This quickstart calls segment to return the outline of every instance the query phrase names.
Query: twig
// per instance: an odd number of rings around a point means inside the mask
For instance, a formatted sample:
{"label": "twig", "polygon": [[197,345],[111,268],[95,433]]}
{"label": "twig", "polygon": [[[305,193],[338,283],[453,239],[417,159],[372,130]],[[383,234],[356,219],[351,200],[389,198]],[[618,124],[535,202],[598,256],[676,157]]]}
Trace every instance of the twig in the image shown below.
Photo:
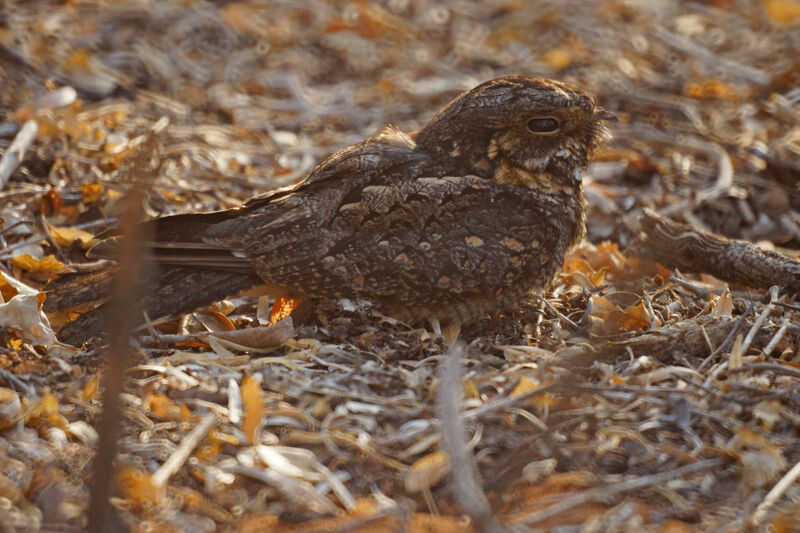
{"label": "twig", "polygon": [[519,403],[521,403],[534,396],[542,394],[557,388],[563,384],[558,381],[554,381],[536,389],[517,396],[509,397],[504,398],[461,413],[461,418],[466,421],[477,419],[489,413],[511,407]]}
{"label": "twig", "polygon": [[34,120],[28,120],[22,127],[13,141],[0,161],[0,191],[4,188],[8,179],[24,158],[25,153],[38,134],[38,123]]}
{"label": "twig", "polygon": [[254,467],[243,465],[238,462],[220,467],[223,471],[242,474],[260,481],[275,488],[285,496],[287,500],[292,501],[304,508],[319,514],[335,514],[340,510],[332,501],[315,491],[312,485],[280,473],[273,469],[260,467]]}
{"label": "twig", "polygon": [[794,368],[790,366],[777,363],[762,362],[764,363],[750,363],[735,369],[728,369],[727,373],[732,374],[736,373],[762,371],[769,371],[779,375],[784,375],[794,377],[800,379],[800,370]]}
{"label": "twig", "polygon": [[451,486],[455,499],[462,511],[473,519],[479,530],[486,532],[500,531],[500,525],[494,520],[489,503],[478,481],[478,475],[471,452],[466,446],[466,433],[462,419],[459,415],[461,411],[461,360],[465,350],[463,341],[457,341],[450,349],[439,370],[440,384],[436,402],[442,437],[443,447],[450,457],[453,466],[451,472]]}
{"label": "twig", "polygon": [[774,251],[763,249],[749,242],[729,239],[716,235],[700,231],[688,225],[679,223],[662,216],[649,209],[645,209],[641,224],[646,235],[634,251],[639,255],[652,259],[672,268],[679,268],[685,272],[698,272],[709,273],[722,280],[739,285],[764,289],[777,285],[793,291],[800,291],[800,263]]}
{"label": "twig", "polygon": [[788,328],[790,324],[789,320],[784,317],[781,325],[778,330],[773,337],[765,347],[763,351],[764,356],[769,356],[783,337]]}
{"label": "twig", "polygon": [[794,467],[785,474],[767,494],[762,502],[758,506],[750,518],[750,524],[757,526],[761,524],[769,511],[780,499],[793,483],[795,483],[800,476],[800,461]]}
{"label": "twig", "polygon": [[169,478],[178,471],[188,458],[191,453],[217,423],[217,416],[213,411],[204,416],[198,424],[182,441],[178,447],[152,476],[151,479],[153,483],[157,488],[165,485]]}
{"label": "twig", "polygon": [[544,305],[547,309],[551,312],[560,320],[566,323],[571,329],[576,330],[582,329],[573,321],[556,309],[548,300],[543,297],[539,295],[535,295]]}
{"label": "twig", "polygon": [[652,34],[670,46],[702,61],[711,67],[717,68],[723,67],[735,76],[759,85],[767,85],[772,78],[767,72],[718,55],[685,37],[672,32],[659,25],[655,25]]}
{"label": "twig", "polygon": [[769,288],[770,301],[764,308],[757,318],[744,340],[741,348],[743,354],[746,352],[753,340],[766,319],[771,313],[775,306],[775,302],[778,296],[778,286],[774,286]]}
{"label": "twig", "polygon": [[716,143],[706,141],[693,136],[677,136],[670,132],[665,132],[652,127],[641,124],[626,128],[630,134],[645,140],[697,151],[703,152],[715,159],[717,163],[717,175],[714,184],[710,187],[699,191],[694,198],[689,198],[660,210],[659,214],[666,216],[677,213],[688,212],[704,203],[721,197],[728,191],[733,184],[733,166],[730,156],[724,148]]}
{"label": "twig", "polygon": [[577,506],[593,501],[605,500],[614,495],[667,482],[687,474],[693,474],[711,469],[724,463],[723,459],[709,459],[680,467],[666,472],[632,479],[583,492],[566,498],[560,502],[528,515],[522,523],[526,525],[531,525],[562,513]]}
{"label": "twig", "polygon": [[[117,453],[122,407],[120,396],[124,389],[126,371],[129,364],[130,352],[128,337],[138,316],[137,305],[139,298],[138,282],[142,269],[148,266],[143,263],[140,252],[143,228],[139,223],[144,197],[144,178],[136,181],[130,191],[128,207],[121,220],[122,239],[120,243],[118,260],[120,267],[115,277],[110,312],[109,331],[111,342],[106,352],[107,364],[104,379],[106,387],[103,397],[103,410],[98,429],[99,440],[98,451],[94,459],[89,508],[89,520],[87,530],[91,533],[101,533],[107,531],[112,510],[109,500],[114,461]],[[151,136],[138,154],[133,164],[147,177],[150,173],[142,172],[150,166],[146,162],[156,149],[155,137]],[[160,125],[159,120],[153,127],[152,136]],[[153,174],[157,169],[149,169]]]}
{"label": "twig", "polygon": [[[746,318],[749,314],[751,305],[737,320],[721,344],[714,350],[698,365],[697,370],[700,371],[707,365],[720,353],[728,347],[740,330],[743,325]],[[703,332],[704,336],[709,343],[706,331],[704,329]]]}
{"label": "twig", "polygon": [[235,344],[253,351],[268,351],[272,348],[282,345],[292,334],[294,330],[291,319],[287,318],[269,326],[260,326],[230,331],[204,332],[189,334],[154,334],[142,336],[138,341],[145,347],[175,345],[180,343],[197,342],[208,343],[211,337]]}

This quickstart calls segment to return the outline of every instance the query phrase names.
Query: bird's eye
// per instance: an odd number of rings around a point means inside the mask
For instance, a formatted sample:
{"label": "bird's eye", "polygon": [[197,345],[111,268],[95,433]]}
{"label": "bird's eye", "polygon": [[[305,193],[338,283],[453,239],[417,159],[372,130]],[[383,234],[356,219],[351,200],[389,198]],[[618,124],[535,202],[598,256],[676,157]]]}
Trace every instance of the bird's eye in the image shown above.
{"label": "bird's eye", "polygon": [[552,133],[559,129],[559,123],[557,119],[552,117],[537,117],[530,119],[527,123],[527,128],[534,133]]}

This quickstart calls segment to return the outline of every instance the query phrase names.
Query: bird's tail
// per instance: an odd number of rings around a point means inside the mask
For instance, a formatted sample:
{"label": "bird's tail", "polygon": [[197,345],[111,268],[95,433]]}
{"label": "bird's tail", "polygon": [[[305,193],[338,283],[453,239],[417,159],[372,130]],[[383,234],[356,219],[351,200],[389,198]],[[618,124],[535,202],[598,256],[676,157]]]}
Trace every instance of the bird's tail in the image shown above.
{"label": "bird's tail", "polygon": [[[256,275],[244,272],[169,266],[161,266],[143,274],[145,279],[139,280],[140,298],[138,307],[152,319],[174,316],[185,313],[239,293],[263,282]],[[76,312],[86,311],[73,320],[65,323],[58,333],[59,340],[71,344],[81,344],[94,337],[103,337],[109,313],[108,301],[112,293],[116,265],[95,272],[71,274],[59,278],[45,286],[46,297],[43,309],[48,313],[57,313],[72,310]]]}

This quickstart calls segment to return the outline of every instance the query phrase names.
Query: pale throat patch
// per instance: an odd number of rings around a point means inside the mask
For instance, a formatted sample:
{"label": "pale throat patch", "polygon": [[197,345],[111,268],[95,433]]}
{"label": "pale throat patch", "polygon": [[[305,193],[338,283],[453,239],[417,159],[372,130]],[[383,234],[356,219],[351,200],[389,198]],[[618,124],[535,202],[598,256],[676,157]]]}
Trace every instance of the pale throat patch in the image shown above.
{"label": "pale throat patch", "polygon": [[[536,172],[532,172],[510,163],[502,158],[495,170],[493,178],[497,183],[527,187],[533,189],[562,192],[571,196],[577,192],[575,187],[563,185],[549,172],[542,170]],[[580,181],[580,169],[576,169],[577,175],[577,181]]]}

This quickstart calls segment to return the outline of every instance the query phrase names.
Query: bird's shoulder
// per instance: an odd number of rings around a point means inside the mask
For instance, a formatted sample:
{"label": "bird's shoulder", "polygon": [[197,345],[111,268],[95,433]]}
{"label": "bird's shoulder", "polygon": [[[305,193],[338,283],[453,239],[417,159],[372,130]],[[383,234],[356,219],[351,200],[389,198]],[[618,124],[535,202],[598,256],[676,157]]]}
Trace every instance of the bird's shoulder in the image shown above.
{"label": "bird's shoulder", "polygon": [[327,196],[326,192],[335,197],[353,188],[367,186],[371,183],[385,182],[410,176],[416,173],[429,162],[431,156],[423,150],[419,149],[411,136],[392,126],[387,126],[378,134],[365,140],[343,148],[332,154],[310,171],[306,178],[294,185],[275,190],[252,198],[241,206],[242,210],[254,209],[282,199],[291,198],[293,203],[309,196]]}

